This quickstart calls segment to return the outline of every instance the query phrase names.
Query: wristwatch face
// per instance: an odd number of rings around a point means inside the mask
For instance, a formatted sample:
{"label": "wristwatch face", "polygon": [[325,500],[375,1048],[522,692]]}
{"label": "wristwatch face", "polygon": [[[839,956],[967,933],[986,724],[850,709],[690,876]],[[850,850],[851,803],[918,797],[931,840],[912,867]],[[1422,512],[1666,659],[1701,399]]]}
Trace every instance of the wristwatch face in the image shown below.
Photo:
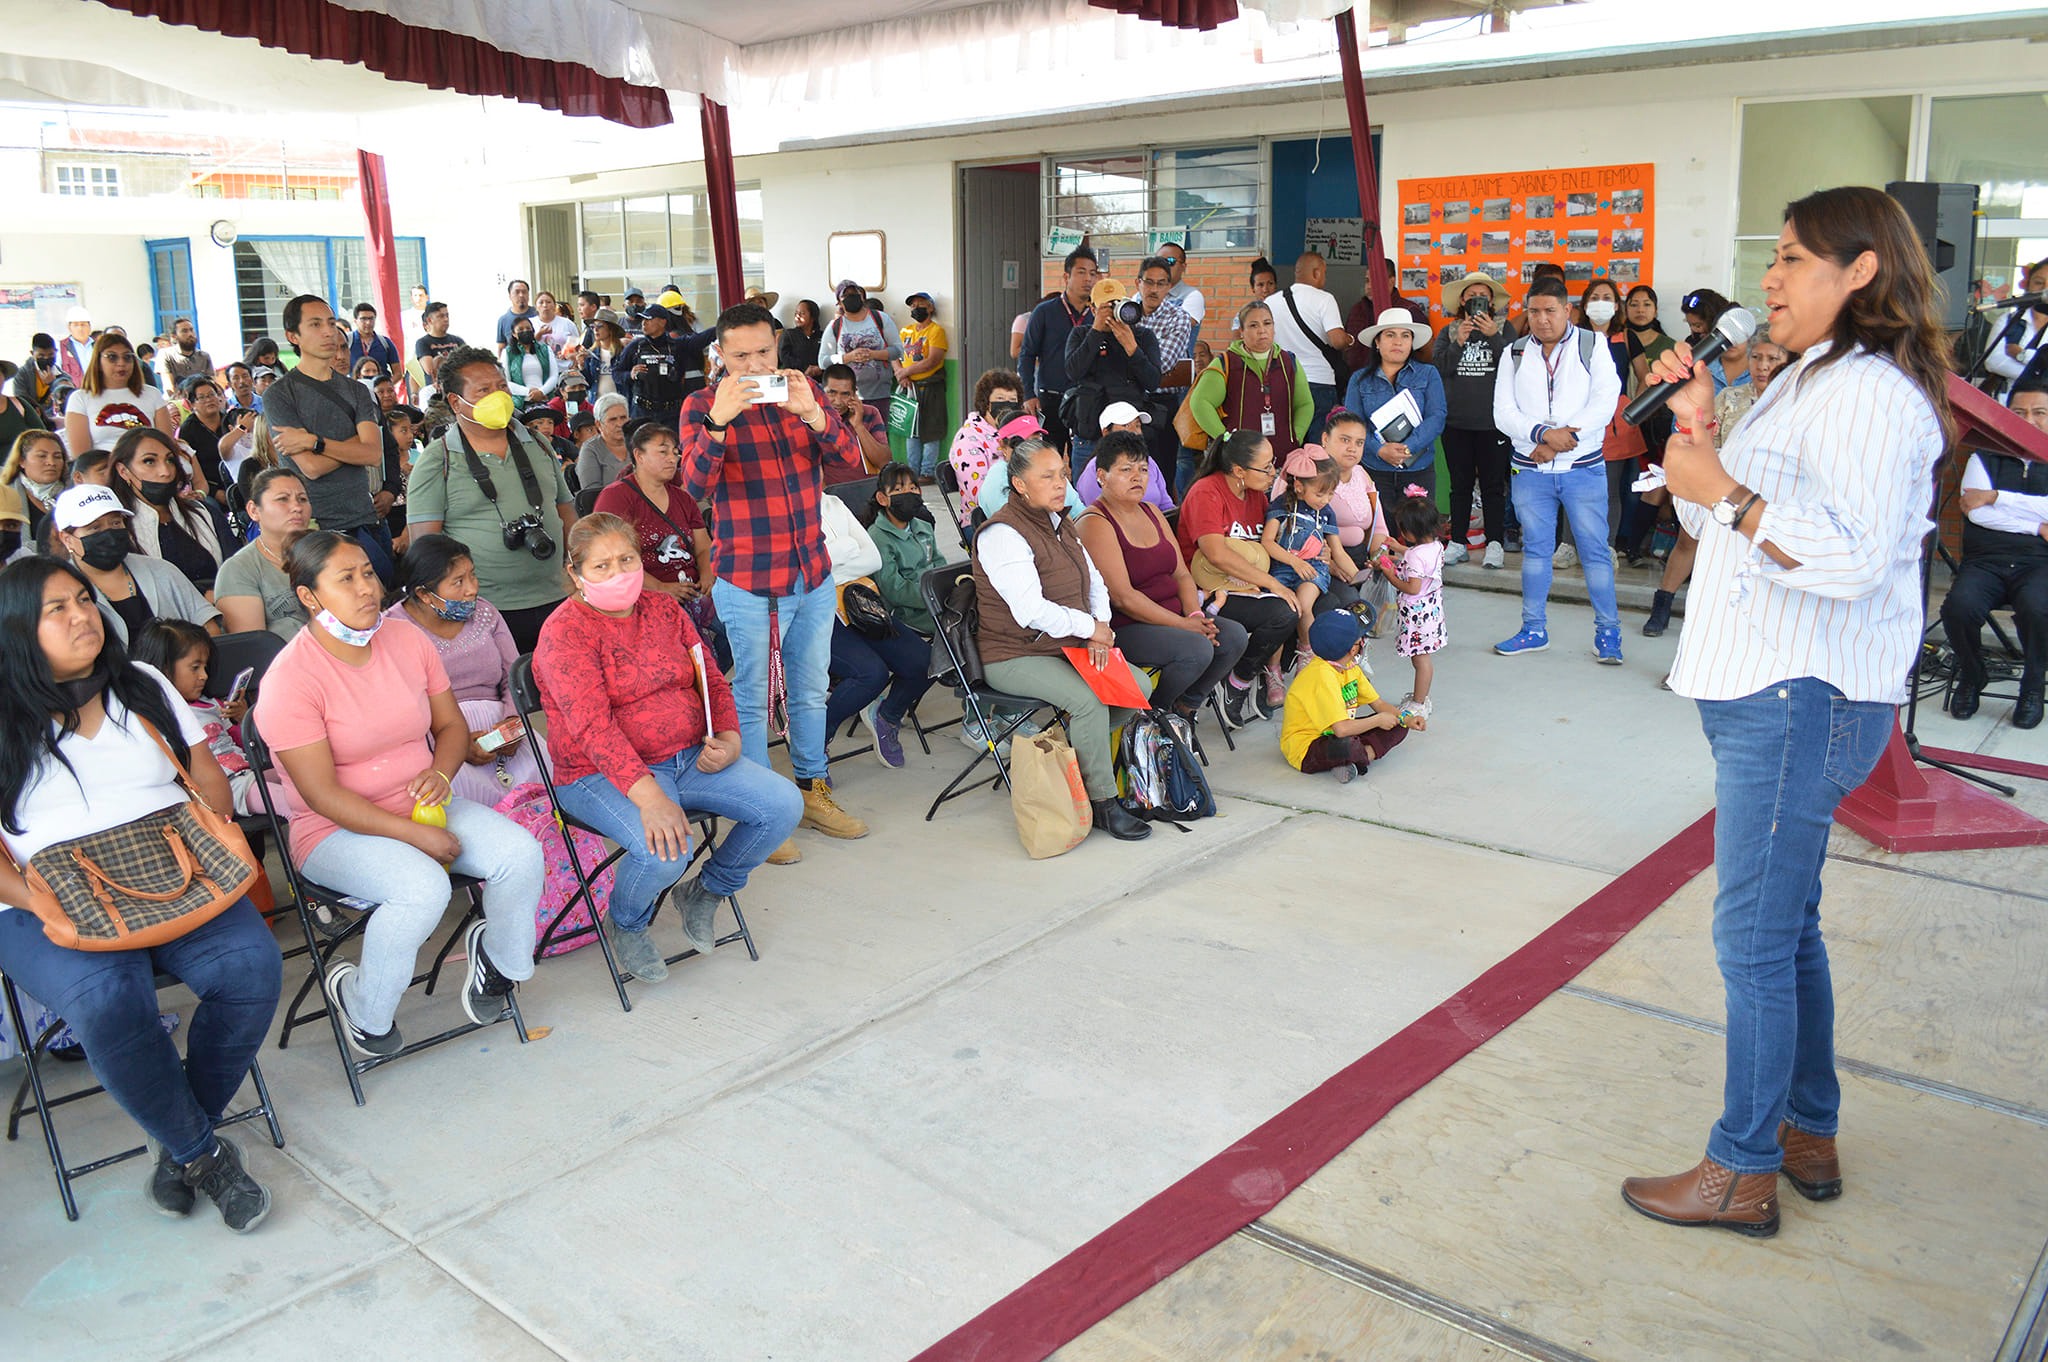
{"label": "wristwatch face", "polygon": [[1735,522],[1738,508],[1732,501],[1725,499],[1713,505],[1712,512],[1714,519],[1723,526],[1732,526]]}

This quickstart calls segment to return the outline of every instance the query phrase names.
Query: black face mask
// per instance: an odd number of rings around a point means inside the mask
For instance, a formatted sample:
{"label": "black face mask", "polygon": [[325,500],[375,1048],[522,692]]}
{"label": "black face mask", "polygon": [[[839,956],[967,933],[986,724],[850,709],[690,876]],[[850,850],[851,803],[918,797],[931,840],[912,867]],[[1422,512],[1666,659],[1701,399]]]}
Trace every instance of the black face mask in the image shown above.
{"label": "black face mask", "polygon": [[0,563],[3,563],[19,550],[22,540],[22,532],[17,528],[0,529]]}
{"label": "black face mask", "polygon": [[931,308],[922,305],[912,308],[912,314],[913,320],[919,323],[925,323],[931,319],[932,313]]}
{"label": "black face mask", "polygon": [[130,536],[125,526],[98,531],[80,538],[80,556],[87,565],[101,571],[108,571],[121,565],[130,551]]}
{"label": "black face mask", "polygon": [[175,480],[164,482],[141,482],[137,484],[137,489],[142,498],[153,506],[160,509],[169,506],[176,498],[178,489]]}
{"label": "black face mask", "polygon": [[924,508],[923,498],[916,492],[903,492],[890,495],[888,502],[888,510],[891,516],[900,521],[908,521],[916,517]]}
{"label": "black face mask", "polygon": [[515,332],[512,339],[515,345],[525,348],[532,348],[534,344],[534,336],[530,333],[519,333]]}
{"label": "black face mask", "polygon": [[850,290],[842,296],[842,306],[848,314],[858,313],[866,307],[866,299],[865,294],[857,290]]}

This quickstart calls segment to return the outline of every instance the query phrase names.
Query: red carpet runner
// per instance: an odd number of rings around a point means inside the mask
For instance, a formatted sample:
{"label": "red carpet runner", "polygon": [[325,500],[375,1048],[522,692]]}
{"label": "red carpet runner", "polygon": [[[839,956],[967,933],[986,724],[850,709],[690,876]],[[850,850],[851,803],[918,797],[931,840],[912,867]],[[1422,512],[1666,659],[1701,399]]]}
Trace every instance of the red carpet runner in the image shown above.
{"label": "red carpet runner", "polygon": [[1042,1362],[1048,1355],[1267,1212],[1408,1097],[1571,980],[1712,862],[1713,815],[1708,813],[1445,1002],[921,1354],[913,1362]]}

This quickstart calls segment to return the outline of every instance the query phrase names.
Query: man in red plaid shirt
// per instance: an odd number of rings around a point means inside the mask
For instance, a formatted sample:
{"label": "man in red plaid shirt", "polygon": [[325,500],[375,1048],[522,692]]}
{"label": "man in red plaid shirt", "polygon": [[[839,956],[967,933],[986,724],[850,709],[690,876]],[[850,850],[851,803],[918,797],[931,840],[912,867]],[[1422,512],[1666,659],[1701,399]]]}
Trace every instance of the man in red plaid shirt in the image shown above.
{"label": "man in red plaid shirt", "polygon": [[[735,656],[732,680],[744,756],[767,767],[770,611],[778,623],[787,696],[788,750],[805,806],[802,824],[839,838],[864,838],[869,828],[835,803],[829,785],[825,727],[831,635],[838,602],[819,509],[827,469],[841,464],[864,470],[856,437],[801,370],[776,370],[777,339],[769,312],[755,303],[725,309],[716,322],[726,377],[714,388],[702,388],[685,399],[679,416],[683,489],[694,499],[709,498],[718,569],[712,597]],[[785,865],[801,858],[793,837],[767,859]],[[779,375],[788,387],[783,400],[763,391]]]}

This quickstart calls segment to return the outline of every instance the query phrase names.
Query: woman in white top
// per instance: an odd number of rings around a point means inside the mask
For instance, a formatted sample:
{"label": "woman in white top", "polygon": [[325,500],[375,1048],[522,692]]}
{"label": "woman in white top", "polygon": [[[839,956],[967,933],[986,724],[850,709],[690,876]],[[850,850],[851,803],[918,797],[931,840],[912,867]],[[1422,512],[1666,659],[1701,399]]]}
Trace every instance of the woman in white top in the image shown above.
{"label": "woman in white top", "polygon": [[828,738],[859,713],[872,738],[877,759],[895,769],[906,764],[897,729],[930,685],[931,643],[892,615],[886,635],[876,637],[850,624],[843,594],[849,584],[863,578],[878,602],[881,598],[871,578],[883,567],[883,558],[870,533],[841,498],[828,494],[820,499],[822,522],[835,585],[842,593],[840,617],[833,621],[828,675],[834,680],[827,703],[826,730]]}
{"label": "woman in white top", "polygon": [[73,458],[93,448],[110,450],[127,430],[153,427],[175,441],[176,421],[161,391],[146,383],[134,349],[124,335],[104,330],[94,344],[82,386],[72,392],[65,405],[65,440]]}
{"label": "woman in white top", "polygon": [[547,346],[537,339],[532,319],[523,318],[515,322],[502,362],[512,392],[522,408],[529,402],[545,402],[559,385],[566,367]]}
{"label": "woman in white top", "polygon": [[[231,808],[228,781],[212,755],[195,714],[159,672],[134,662],[104,623],[90,584],[71,565],[37,556],[0,571],[0,816],[7,855],[0,856],[0,971],[70,1023],[99,1082],[148,1135],[154,1155],[146,1189],[154,1210],[185,1216],[204,1192],[236,1232],[252,1231],[268,1212],[271,1196],[244,1171],[239,1149],[213,1133],[267,1034],[281,989],[280,950],[258,911],[246,898],[177,940],[154,948],[88,952],[55,945],[29,908],[29,888],[19,867],[53,845],[129,823],[188,798],[165,746],[187,765],[199,793],[217,810]],[[160,1027],[155,976],[159,970],[175,975],[198,996],[184,1060]]]}
{"label": "woman in white top", "polygon": [[1720,452],[1714,448],[1712,379],[1682,342],[1654,363],[1652,378],[1685,384],[1670,402],[1676,424],[1663,461],[1667,483],[1699,551],[1671,689],[1696,700],[1716,765],[1716,893],[1713,934],[1727,999],[1725,1106],[1696,1168],[1668,1177],[1627,1179],[1623,1195],[1636,1210],[1670,1224],[1723,1226],[1759,1238],[1777,1231],[1779,1170],[1811,1201],[1840,1195],[1843,1180],[1835,1150],[1840,1092],[1834,1068],[1832,987],[1820,926],[1821,875],[1835,806],[1866,779],[1890,739],[1922,630],[1921,559],[1936,466],[1947,444],[1947,339],[1935,309],[1933,270],[1899,203],[1874,188],[1824,190],[1791,204],[1764,287],[1772,339],[1799,358],[1762,395]]}
{"label": "woman in white top", "polygon": [[111,486],[133,518],[132,527],[142,553],[171,563],[202,591],[210,591],[224,557],[220,533],[211,513],[192,490],[192,483],[174,442],[154,429],[138,429],[125,433],[113,448],[114,479]]}

